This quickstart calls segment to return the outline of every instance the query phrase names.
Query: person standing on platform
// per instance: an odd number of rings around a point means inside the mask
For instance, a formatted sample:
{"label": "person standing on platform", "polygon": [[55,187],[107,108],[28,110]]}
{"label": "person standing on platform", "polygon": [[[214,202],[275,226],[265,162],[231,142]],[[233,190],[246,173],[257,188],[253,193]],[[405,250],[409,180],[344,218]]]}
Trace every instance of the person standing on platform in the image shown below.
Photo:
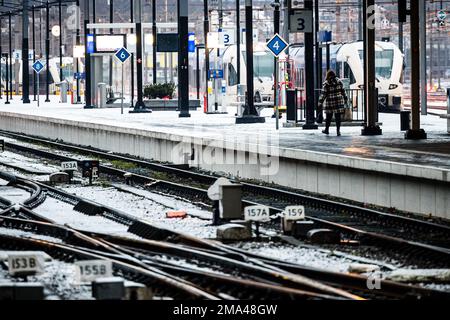
{"label": "person standing on platform", "polygon": [[348,101],[348,98],[345,91],[342,81],[338,78],[333,70],[328,70],[325,81],[323,84],[322,92],[319,101],[319,108],[321,108],[325,111],[326,117],[326,125],[325,130],[321,131],[325,134],[329,135],[329,128],[334,114],[336,124],[337,132],[337,136],[341,136],[340,130],[341,124],[341,117],[345,110],[345,107]]}

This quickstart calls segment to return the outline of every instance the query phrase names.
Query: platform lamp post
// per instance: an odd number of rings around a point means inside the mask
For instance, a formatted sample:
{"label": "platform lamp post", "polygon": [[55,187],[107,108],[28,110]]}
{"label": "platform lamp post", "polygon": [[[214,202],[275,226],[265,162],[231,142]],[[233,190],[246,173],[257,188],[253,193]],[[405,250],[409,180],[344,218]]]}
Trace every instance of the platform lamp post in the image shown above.
{"label": "platform lamp post", "polygon": [[189,70],[188,47],[188,0],[177,0],[178,20],[178,46],[179,50],[178,55],[178,108],[180,112],[179,115],[180,118],[190,117],[189,108]]}
{"label": "platform lamp post", "polygon": [[[278,58],[274,56],[274,68],[275,72],[274,81],[274,110],[278,110],[277,108],[279,101],[278,79],[279,75],[278,63],[277,62]],[[275,8],[274,9],[274,34],[279,34],[280,32],[280,6],[281,8],[280,0],[276,0],[270,5]],[[273,117],[275,117],[279,116],[279,112],[275,111]],[[277,130],[278,128],[278,120],[277,122]]]}
{"label": "platform lamp post", "polygon": [[361,134],[366,136],[369,135],[382,135],[382,130],[376,123],[378,108],[377,106],[378,102],[375,81],[375,11],[374,0],[364,0],[363,7],[363,14],[364,18],[363,23],[364,38],[363,36],[364,56],[364,105],[366,109],[366,119]]}
{"label": "platform lamp post", "polygon": [[252,0],[245,0],[246,32],[246,73],[247,89],[246,102],[244,107],[244,111],[242,116],[236,118],[236,124],[251,123],[265,123],[265,118],[259,116],[254,104],[254,81],[253,58],[253,23]]}
{"label": "platform lamp post", "polygon": [[46,21],[45,42],[45,46],[46,66],[46,97],[45,102],[50,102],[49,96],[50,76],[50,71],[48,67],[49,65],[50,45],[50,16],[49,9],[50,11],[49,5],[49,1],[47,1],[46,4]]}
{"label": "platform lamp post", "polygon": [[[236,2],[236,57],[240,57],[236,60],[236,66],[237,80],[236,78],[237,88],[241,88],[240,87],[241,81],[240,73],[241,67],[240,55],[241,47],[241,33],[240,12],[240,0],[235,0]],[[238,95],[239,93],[239,89],[238,90]]]}
{"label": "platform lamp post", "polygon": [[[113,83],[113,56],[110,56],[109,59],[109,86],[112,87]],[[112,24],[114,21],[114,0],[109,0],[109,22]],[[114,29],[111,28],[110,30],[110,34],[112,34],[114,33]]]}
{"label": "platform lamp post", "polygon": [[137,74],[137,100],[133,110],[129,111],[129,113],[151,113],[152,111],[146,107],[143,101],[143,57],[142,34],[142,0],[136,0],[137,13],[136,26],[136,52]]}

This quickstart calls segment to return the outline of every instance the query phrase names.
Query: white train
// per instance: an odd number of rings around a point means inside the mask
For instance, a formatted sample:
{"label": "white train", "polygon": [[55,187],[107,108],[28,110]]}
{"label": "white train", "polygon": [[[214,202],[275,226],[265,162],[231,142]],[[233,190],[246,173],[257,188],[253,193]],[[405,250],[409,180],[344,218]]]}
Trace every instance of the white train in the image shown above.
{"label": "white train", "polygon": [[[379,111],[390,112],[396,112],[400,111],[402,101],[403,89],[403,80],[404,58],[403,54],[395,44],[391,42],[386,42],[376,41],[375,46],[375,62],[376,86],[378,89],[378,99]],[[337,75],[342,79],[347,79],[350,85],[350,89],[359,89],[363,88],[363,41],[359,41],[350,43],[330,46],[330,68],[336,71]],[[290,55],[294,60],[294,74],[293,81],[296,87],[304,87],[304,47],[290,48]],[[324,50],[323,63],[324,77],[326,62]]]}
{"label": "white train", "polygon": [[[403,72],[404,66],[402,53],[394,43],[377,41],[375,45],[376,51],[376,86],[378,90],[380,111],[395,112],[400,110],[402,101],[403,87]],[[361,40],[353,43],[330,45],[330,68],[336,71],[340,79],[346,79],[350,89],[363,89],[363,44]],[[260,96],[262,101],[273,101],[274,90],[274,62],[273,55],[266,50],[265,43],[257,43],[254,47],[254,88],[255,95]],[[292,47],[289,53],[290,71],[286,71],[286,56],[280,56],[280,87],[283,89],[287,86],[300,88],[304,88],[304,47]],[[226,107],[236,101],[237,89],[237,80],[236,46],[232,45],[224,49],[221,54],[221,62],[223,63],[225,90],[222,101]],[[241,84],[246,84],[246,68],[245,45],[241,45]],[[323,71],[325,76],[326,68],[326,57],[325,50],[323,50]],[[284,105],[284,90],[281,91],[280,106]],[[283,78],[284,73],[289,73],[289,80]]]}

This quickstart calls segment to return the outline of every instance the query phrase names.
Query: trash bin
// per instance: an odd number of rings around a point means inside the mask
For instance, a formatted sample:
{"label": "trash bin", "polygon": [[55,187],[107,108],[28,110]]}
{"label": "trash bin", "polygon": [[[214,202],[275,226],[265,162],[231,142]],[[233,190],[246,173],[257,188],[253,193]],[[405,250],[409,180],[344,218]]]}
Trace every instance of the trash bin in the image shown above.
{"label": "trash bin", "polygon": [[68,82],[64,81],[61,82],[56,85],[59,86],[60,90],[60,102],[63,103],[67,103],[67,98],[68,86]]}
{"label": "trash bin", "polygon": [[401,131],[405,131],[410,129],[410,118],[411,112],[409,111],[401,111],[400,113],[400,117]]}
{"label": "trash bin", "polygon": [[106,107],[107,97],[106,87],[106,83],[98,83],[97,86],[97,97],[96,95],[97,106],[98,108],[102,108]]}

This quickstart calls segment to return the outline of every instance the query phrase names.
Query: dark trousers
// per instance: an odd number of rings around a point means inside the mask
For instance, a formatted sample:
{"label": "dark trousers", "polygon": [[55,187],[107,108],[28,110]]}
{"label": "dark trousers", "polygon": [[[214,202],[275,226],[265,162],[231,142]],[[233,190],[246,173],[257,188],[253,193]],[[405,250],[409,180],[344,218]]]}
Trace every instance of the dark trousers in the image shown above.
{"label": "dark trousers", "polygon": [[341,113],[332,113],[326,113],[326,129],[324,130],[328,131],[331,124],[332,119],[334,114],[335,118],[336,125],[337,131],[338,132],[340,132],[341,122]]}

